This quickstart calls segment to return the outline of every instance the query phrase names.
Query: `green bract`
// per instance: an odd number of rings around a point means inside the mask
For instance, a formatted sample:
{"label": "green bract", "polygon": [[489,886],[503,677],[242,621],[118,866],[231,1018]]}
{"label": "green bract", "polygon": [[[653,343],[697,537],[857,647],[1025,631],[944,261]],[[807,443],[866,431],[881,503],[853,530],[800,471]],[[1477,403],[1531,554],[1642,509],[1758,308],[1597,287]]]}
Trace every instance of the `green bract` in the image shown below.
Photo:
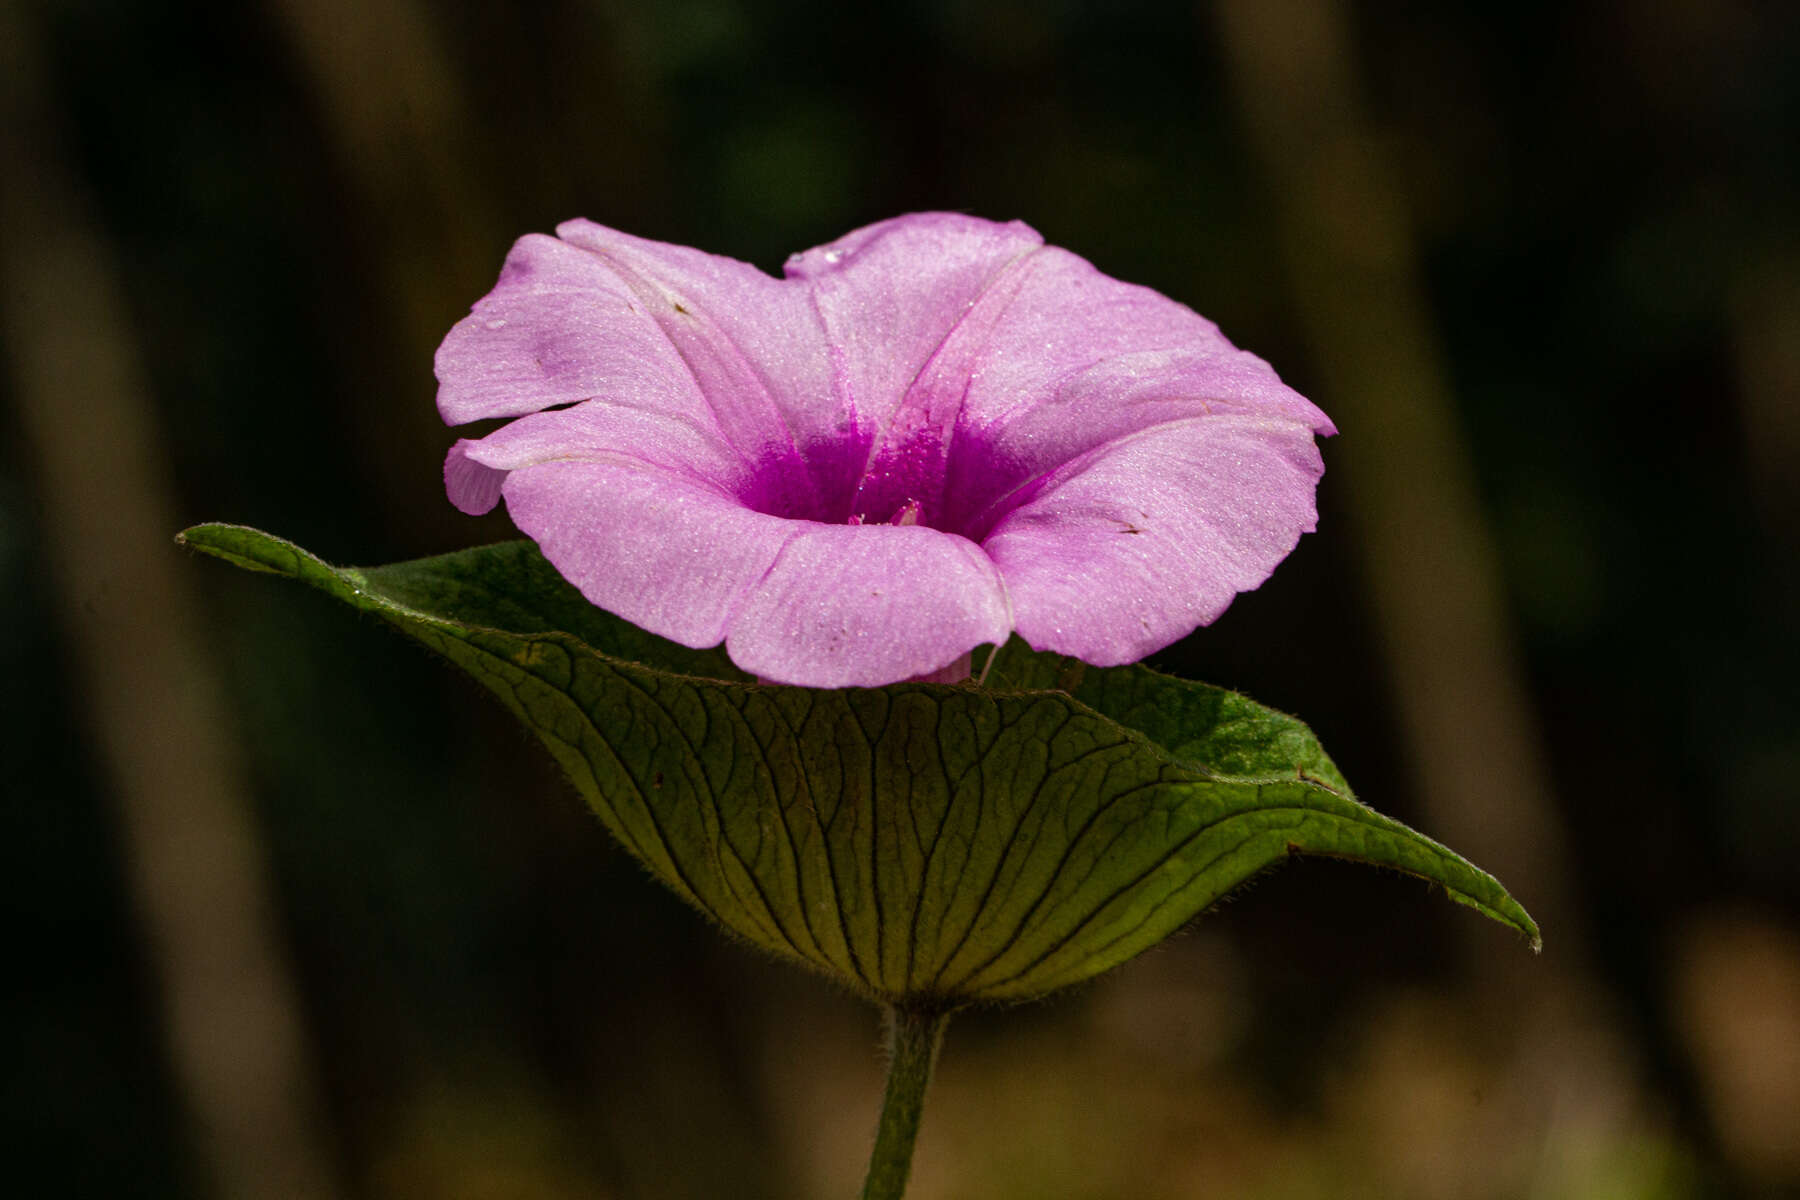
{"label": "green bract", "polygon": [[589,604],[525,541],[377,568],[333,568],[291,543],[245,527],[205,524],[181,535],[186,544],[244,567],[288,575],[386,620],[487,685],[548,747],[612,834],[672,890],[738,936],[880,1000],[913,1009],[1029,999],[1097,975],[1159,942],[1252,875],[1296,853],[1348,858],[1417,875],[1538,943],[1536,925],[1496,881],[1453,852],[1359,803],[1305,724],[1232,693],[1133,667],[1100,670],[1010,644],[1001,651],[985,685],[898,684],[876,689],[821,690],[755,685],[717,651],[691,651],[645,633]]}

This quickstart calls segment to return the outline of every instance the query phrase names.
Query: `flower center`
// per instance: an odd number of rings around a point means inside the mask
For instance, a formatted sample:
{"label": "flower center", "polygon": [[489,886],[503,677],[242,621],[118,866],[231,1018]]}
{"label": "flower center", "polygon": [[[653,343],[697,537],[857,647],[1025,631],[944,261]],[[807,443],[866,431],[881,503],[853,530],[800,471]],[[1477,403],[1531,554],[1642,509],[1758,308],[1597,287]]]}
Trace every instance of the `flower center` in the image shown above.
{"label": "flower center", "polygon": [[841,444],[813,445],[800,454],[785,454],[765,459],[738,497],[745,506],[774,517],[853,525],[925,526],[953,532],[957,509],[954,500],[946,494],[944,445],[937,435],[915,433],[872,459],[867,441],[849,437]]}

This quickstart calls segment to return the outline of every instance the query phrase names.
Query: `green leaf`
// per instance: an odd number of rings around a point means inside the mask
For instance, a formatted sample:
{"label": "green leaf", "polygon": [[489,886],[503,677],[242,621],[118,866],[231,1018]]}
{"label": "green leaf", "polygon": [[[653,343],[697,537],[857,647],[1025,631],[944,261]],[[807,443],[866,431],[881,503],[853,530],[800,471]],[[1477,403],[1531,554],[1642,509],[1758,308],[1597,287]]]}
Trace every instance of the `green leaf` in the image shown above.
{"label": "green leaf", "polygon": [[1263,706],[1241,694],[1207,684],[1170,677],[1140,665],[1106,669],[1091,668],[1077,660],[1034,652],[1016,637],[999,650],[987,682],[992,686],[1025,690],[1058,689],[1126,727],[1138,731],[1169,754],[1215,776],[1250,778],[1292,775],[1352,796],[1350,787],[1309,728],[1298,719]]}
{"label": "green leaf", "polygon": [[381,568],[336,569],[288,542],[248,528],[206,524],[183,533],[185,544],[245,567],[288,575],[387,621],[452,661],[494,692],[548,747],[608,829],[666,885],[734,934],[882,1000],[950,1004],[1028,999],[1106,971],[1166,937],[1252,875],[1296,853],[1344,857],[1419,876],[1537,943],[1536,925],[1496,881],[1444,847],[1357,802],[1306,726],[1235,694],[1136,668],[1095,670],[1013,644],[999,651],[987,687],[903,684],[877,689],[813,690],[747,682],[720,652],[675,647],[589,605],[526,543],[511,543]]}

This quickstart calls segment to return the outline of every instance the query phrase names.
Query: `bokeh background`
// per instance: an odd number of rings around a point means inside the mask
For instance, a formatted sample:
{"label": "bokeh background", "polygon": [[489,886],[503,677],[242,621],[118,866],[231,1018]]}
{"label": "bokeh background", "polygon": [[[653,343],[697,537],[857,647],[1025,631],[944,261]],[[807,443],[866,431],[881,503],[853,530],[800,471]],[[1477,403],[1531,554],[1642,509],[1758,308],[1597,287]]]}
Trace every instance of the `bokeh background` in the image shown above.
{"label": "bokeh background", "polygon": [[922,1134],[917,1199],[1440,1197],[1551,1200],[1800,1196],[1800,8],[1755,0],[1010,2],[853,4],[735,0],[162,0],[5,0],[0,5],[0,589],[0,909],[8,935],[0,1135],[13,1194],[73,1197],[821,1198],[854,1194],[879,1098],[878,1018],[854,1001],[723,940],[646,880],[498,706],[409,643],[312,595],[179,552],[173,532],[208,518],[262,525],[339,562],[386,562],[511,536],[503,516],[467,520],[443,501],[431,351],[489,285],[512,238],[576,215],[778,268],[786,254],[903,210],[946,208],[1029,221],[1053,241],[1201,309],[1335,416],[1319,526],[1267,585],[1159,660],[1168,669],[1232,686],[1309,719],[1365,798],[1493,868],[1544,924],[1543,956],[1413,881],[1326,861],[1287,865],[1162,949],[1069,996],[953,1024]]}

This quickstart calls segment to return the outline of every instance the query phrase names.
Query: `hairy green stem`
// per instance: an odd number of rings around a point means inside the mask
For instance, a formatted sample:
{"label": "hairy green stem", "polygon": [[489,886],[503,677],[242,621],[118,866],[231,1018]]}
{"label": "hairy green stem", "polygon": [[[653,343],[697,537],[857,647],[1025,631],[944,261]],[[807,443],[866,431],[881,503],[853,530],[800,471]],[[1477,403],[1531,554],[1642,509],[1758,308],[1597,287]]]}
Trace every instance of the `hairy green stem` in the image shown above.
{"label": "hairy green stem", "polygon": [[861,1200],[900,1200],[904,1196],[923,1107],[923,1102],[950,1013],[942,1011],[914,1011],[891,1006],[886,1013],[889,1048],[888,1075],[879,1125]]}

